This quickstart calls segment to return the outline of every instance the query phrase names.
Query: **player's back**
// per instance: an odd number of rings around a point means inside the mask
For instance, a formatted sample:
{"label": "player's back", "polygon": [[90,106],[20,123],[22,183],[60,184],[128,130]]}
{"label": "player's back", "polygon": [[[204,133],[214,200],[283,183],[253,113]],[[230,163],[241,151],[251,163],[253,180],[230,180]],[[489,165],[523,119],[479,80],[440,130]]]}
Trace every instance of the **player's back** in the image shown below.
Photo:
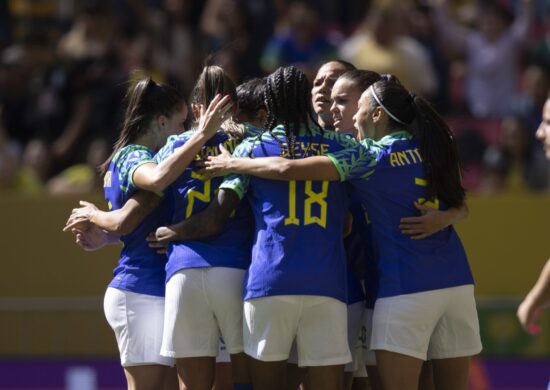
{"label": "player's back", "polygon": [[[348,207],[348,195],[344,185],[336,182],[318,181],[279,181],[267,180],[255,177],[249,177],[249,192],[248,197],[255,217],[256,231],[245,299],[271,295],[312,295],[329,296],[344,301],[346,297],[345,255],[342,239],[345,213]],[[304,127],[294,142],[294,159],[302,158],[340,150],[356,143],[351,137],[322,130],[312,126],[310,133]],[[255,157],[280,156],[291,158],[291,154],[283,127],[279,126],[255,139],[247,139],[237,152]]]}
{"label": "player's back", "polygon": [[[252,229],[251,216],[249,206],[243,202],[236,209],[234,213],[220,233],[207,239],[198,241],[180,241],[172,243],[168,250],[169,262],[167,268],[167,278],[180,269],[185,268],[219,266],[242,268],[246,268],[250,261],[250,253]],[[173,201],[173,210],[172,223],[180,222],[205,209],[211,201],[223,179],[218,177],[214,178],[207,178],[198,173],[198,169],[193,162],[167,189]],[[210,156],[220,155],[219,145],[221,144],[231,152],[235,149],[240,140],[232,138],[220,131],[203,146],[200,153],[196,156],[195,161],[203,160]],[[175,149],[183,146],[192,135],[192,130],[172,139],[162,148],[155,158],[160,162],[173,153]]]}
{"label": "player's back", "polygon": [[399,228],[400,218],[418,215],[413,202],[424,203],[435,208],[444,210],[449,207],[437,199],[427,199],[427,184],[424,172],[423,160],[420,154],[417,139],[407,132],[403,131],[391,134],[378,141],[366,140],[345,158],[342,153],[338,159],[340,167],[344,167],[353,160],[349,165],[351,170],[346,176],[354,178],[349,181],[359,193],[371,219],[374,238],[379,257],[378,268],[380,274],[379,297],[390,296],[449,287],[473,283],[465,253],[459,238],[452,226],[442,230],[422,240],[412,240],[401,232]]}

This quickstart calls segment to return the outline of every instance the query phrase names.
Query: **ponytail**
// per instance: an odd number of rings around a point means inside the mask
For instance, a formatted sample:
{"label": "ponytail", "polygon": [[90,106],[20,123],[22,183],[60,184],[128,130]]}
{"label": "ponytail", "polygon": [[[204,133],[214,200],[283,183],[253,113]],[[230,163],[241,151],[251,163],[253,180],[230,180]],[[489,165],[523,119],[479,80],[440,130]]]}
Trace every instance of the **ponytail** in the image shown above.
{"label": "ponytail", "polygon": [[114,144],[113,151],[109,157],[99,168],[100,175],[104,175],[108,169],[111,161],[115,156],[119,150],[132,143],[140,136],[147,133],[150,129],[151,123],[157,116],[161,115],[170,116],[185,104],[183,97],[179,91],[170,85],[162,84],[158,84],[149,77],[139,81],[134,85],[128,88],[125,98],[127,104],[124,121],[122,127],[118,140]]}
{"label": "ponytail", "polygon": [[425,99],[410,93],[403,87],[395,77],[384,75],[382,80],[375,83],[369,88],[372,96],[371,106],[381,106],[388,116],[390,128],[410,127],[410,131],[418,138],[420,156],[422,156],[424,173],[427,183],[427,199],[438,198],[450,207],[460,207],[465,201],[465,191],[461,182],[461,173],[457,147],[454,135],[449,127],[442,118]]}
{"label": "ponytail", "polygon": [[[225,95],[229,95],[233,102],[237,102],[237,93],[235,84],[227,74],[220,66],[214,65],[206,65],[199,76],[191,94],[191,103],[204,105],[206,108],[217,94]],[[243,127],[234,122],[232,119],[227,119],[222,125],[222,130],[232,138],[241,140],[244,136],[244,131]],[[199,118],[194,118],[195,126]]]}
{"label": "ponytail", "polygon": [[422,157],[427,184],[428,198],[437,197],[450,207],[460,207],[464,202],[466,193],[461,181],[461,169],[458,156],[458,150],[454,134],[442,118],[425,99],[414,95],[413,100],[416,110],[416,121],[415,132],[419,141],[419,150]]}

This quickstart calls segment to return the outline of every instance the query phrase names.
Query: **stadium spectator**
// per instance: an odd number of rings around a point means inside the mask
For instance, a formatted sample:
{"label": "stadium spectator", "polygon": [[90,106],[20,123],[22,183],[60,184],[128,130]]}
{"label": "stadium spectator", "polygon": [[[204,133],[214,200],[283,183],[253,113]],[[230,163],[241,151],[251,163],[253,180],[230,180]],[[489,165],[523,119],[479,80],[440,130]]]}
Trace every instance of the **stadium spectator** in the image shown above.
{"label": "stadium spectator", "polygon": [[214,53],[223,52],[215,56],[220,58],[218,64],[222,65],[226,63],[231,64],[233,68],[231,75],[236,81],[242,78],[236,76],[248,76],[257,74],[258,70],[257,64],[258,52],[254,53],[253,44],[255,37],[251,35],[252,25],[252,20],[246,5],[239,1],[235,0],[210,0],[206,3],[200,23],[200,29],[205,38],[205,51],[208,53]]}
{"label": "stadium spectator", "polygon": [[411,37],[418,41],[425,49],[435,73],[436,81],[436,88],[432,96],[432,102],[442,111],[447,110],[449,103],[449,67],[448,54],[436,31],[435,23],[431,7],[424,4],[419,4],[412,8],[407,15],[410,28]]}
{"label": "stadium spectator", "polygon": [[468,29],[459,25],[447,16],[446,1],[442,0],[436,7],[436,20],[437,30],[443,37],[445,43],[464,55],[466,64],[465,94],[468,106],[472,115],[483,118],[490,117],[502,118],[515,113],[513,105],[514,99],[518,97],[517,83],[517,77],[519,70],[518,58],[520,49],[525,40],[531,24],[531,15],[530,0],[522,0],[522,5],[512,25],[510,21],[513,17],[509,9],[499,3],[485,3],[480,7],[476,29]]}
{"label": "stadium spectator", "polygon": [[540,37],[529,45],[528,52],[529,61],[544,68],[546,72],[550,72],[550,4],[546,3],[542,18],[541,29],[543,33]]}
{"label": "stadium spectator", "polygon": [[503,191],[518,193],[527,190],[542,190],[547,188],[548,174],[546,161],[536,150],[530,147],[530,141],[529,132],[520,118],[510,117],[502,120],[500,145],[492,145],[485,151],[484,160],[485,177],[480,189],[483,193],[497,193]]}
{"label": "stadium spectator", "polygon": [[426,49],[414,39],[403,34],[401,28],[405,21],[401,8],[389,7],[372,8],[366,16],[365,21],[352,36],[345,41],[340,49],[340,54],[343,59],[352,63],[359,69],[366,69],[382,73],[390,73],[396,75],[407,88],[425,96],[431,96],[436,92],[437,80]]}
{"label": "stadium spectator", "polygon": [[291,4],[288,8],[285,22],[288,24],[276,33],[267,44],[260,61],[262,69],[266,72],[272,72],[280,66],[293,65],[297,66],[307,74],[309,79],[313,79],[314,73],[323,62],[335,56],[336,52],[335,44],[321,29],[318,15],[315,9],[303,1],[298,1]]}

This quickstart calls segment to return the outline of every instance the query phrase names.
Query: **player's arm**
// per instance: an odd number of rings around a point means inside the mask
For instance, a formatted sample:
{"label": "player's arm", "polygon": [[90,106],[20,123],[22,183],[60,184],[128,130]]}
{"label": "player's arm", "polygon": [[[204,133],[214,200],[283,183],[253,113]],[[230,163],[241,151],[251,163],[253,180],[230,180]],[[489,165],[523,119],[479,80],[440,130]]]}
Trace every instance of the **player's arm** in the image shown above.
{"label": "player's arm", "polygon": [[266,179],[277,180],[322,180],[331,181],[340,180],[340,176],[338,171],[330,159],[324,156],[317,156],[294,160],[278,157],[248,158],[236,157],[232,158],[230,153],[220,146],[221,152],[218,156],[210,156],[205,163],[204,171],[213,176],[221,176],[229,173],[233,173],[256,176]]}
{"label": "player's arm", "polygon": [[94,251],[99,249],[109,244],[120,243],[120,237],[114,233],[110,233],[96,226],[92,226],[85,231],[74,228],[70,230],[75,236],[75,242],[80,246],[86,251]]}
{"label": "player's arm", "polygon": [[139,191],[126,202],[122,208],[108,212],[100,210],[94,204],[83,201],[79,201],[82,207],[74,209],[71,214],[63,231],[67,231],[75,228],[84,231],[92,224],[108,232],[118,235],[126,235],[133,231],[145,218],[149,213],[157,207],[161,199],[159,195],[146,191]]}
{"label": "player's arm", "polygon": [[550,303],[550,258],[546,263],[536,283],[518,307],[517,314],[519,320],[521,324],[528,332],[533,334],[537,333],[540,329],[539,325],[536,323],[540,310],[549,305]]}
{"label": "player's arm", "polygon": [[160,227],[154,232],[149,235],[147,239],[152,247],[159,248],[165,246],[169,241],[198,240],[213,236],[219,233],[225,225],[240,201],[238,195],[232,190],[219,189],[216,196],[206,208],[201,212],[193,215],[189,218],[182,221],[176,224],[164,227]]}
{"label": "player's arm", "polygon": [[414,205],[420,211],[422,215],[417,217],[406,217],[401,219],[400,222],[399,227],[402,233],[411,237],[411,239],[423,239],[437,232],[466,218],[469,214],[469,210],[467,204],[465,203],[460,207],[456,208],[452,208],[444,211],[435,209],[419,202],[415,202]]}
{"label": "player's arm", "polygon": [[162,192],[174,181],[178,178],[194,159],[204,145],[216,132],[225,119],[225,115],[232,106],[229,96],[222,97],[218,94],[211,102],[207,110],[201,105],[201,114],[198,128],[184,145],[176,149],[174,153],[158,164],[150,162],[141,165],[136,168],[132,175],[133,184],[138,188],[154,192]]}

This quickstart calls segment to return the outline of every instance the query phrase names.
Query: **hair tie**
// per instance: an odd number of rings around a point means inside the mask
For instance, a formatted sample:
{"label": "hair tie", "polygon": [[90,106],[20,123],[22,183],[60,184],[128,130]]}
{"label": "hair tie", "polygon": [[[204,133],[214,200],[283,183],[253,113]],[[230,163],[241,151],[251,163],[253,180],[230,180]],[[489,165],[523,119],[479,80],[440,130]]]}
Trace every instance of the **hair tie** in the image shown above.
{"label": "hair tie", "polygon": [[376,94],[374,90],[373,86],[372,84],[369,88],[370,91],[372,95],[378,104],[380,106],[381,106],[388,115],[389,116],[394,120],[399,123],[404,125],[408,125],[407,124],[399,119],[394,115],[383,105],[381,101]]}

